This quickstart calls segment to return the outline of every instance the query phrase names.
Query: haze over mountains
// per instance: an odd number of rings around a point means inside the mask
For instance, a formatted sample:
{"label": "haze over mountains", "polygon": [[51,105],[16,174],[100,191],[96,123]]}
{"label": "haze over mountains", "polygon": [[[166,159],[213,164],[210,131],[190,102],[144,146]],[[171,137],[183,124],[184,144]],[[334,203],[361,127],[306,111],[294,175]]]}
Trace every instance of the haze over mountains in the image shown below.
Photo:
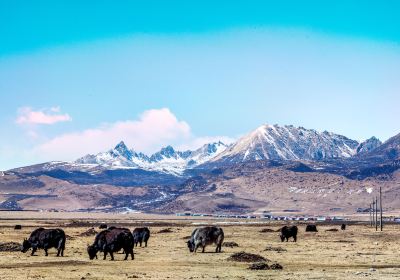
{"label": "haze over mountains", "polygon": [[87,155],[72,162],[50,162],[6,171],[0,178],[0,208],[11,209],[52,209],[96,211],[120,211],[128,209],[165,213],[184,211],[217,212],[249,212],[271,210],[281,211],[294,208],[304,212],[318,212],[340,209],[344,212],[353,212],[372,196],[379,186],[385,186],[384,193],[388,209],[400,209],[400,203],[397,198],[400,190],[400,133],[383,143],[374,136],[361,143],[338,134],[291,126],[263,125],[229,145],[219,142],[206,144],[196,150],[178,151],[168,146],[149,156],[128,147],[122,141],[113,148],[95,155]]}

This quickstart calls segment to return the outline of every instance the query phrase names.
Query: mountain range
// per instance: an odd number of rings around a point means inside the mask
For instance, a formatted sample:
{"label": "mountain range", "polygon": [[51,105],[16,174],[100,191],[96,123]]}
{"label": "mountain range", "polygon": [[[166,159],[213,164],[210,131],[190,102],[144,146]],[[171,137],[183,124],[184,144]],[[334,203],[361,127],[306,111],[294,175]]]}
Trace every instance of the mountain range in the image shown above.
{"label": "mountain range", "polygon": [[177,151],[171,146],[165,147],[150,156],[148,156],[140,152],[136,152],[132,149],[128,148],[122,140],[121,142],[112,149],[106,152],[102,152],[96,155],[87,155],[73,162],[76,164],[99,166],[116,169],[123,168],[137,168],[147,170],[164,172],[178,175],[183,173],[186,169],[193,168],[208,161],[226,149],[227,145],[221,142],[209,143],[193,151],[189,150],[181,152],[182,151]]}
{"label": "mountain range", "polygon": [[183,174],[186,170],[195,168],[203,164],[212,163],[236,163],[263,160],[316,160],[316,161],[339,158],[349,158],[358,154],[370,152],[382,144],[379,139],[372,137],[361,143],[344,136],[325,131],[321,133],[314,130],[301,127],[270,125],[263,125],[229,146],[221,142],[217,142],[206,144],[196,150],[176,151],[172,146],[168,146],[149,156],[128,148],[122,140],[113,149],[94,155],[90,154],[76,160],[73,164],[80,164],[94,167],[101,166],[105,168],[119,169],[124,168],[134,168],[152,171],[156,171],[179,175]]}
{"label": "mountain range", "polygon": [[184,211],[223,212],[237,212],[244,213],[269,210],[281,211],[294,208],[304,212],[316,211],[320,212],[335,209],[350,213],[363,206],[374,194],[379,186],[385,186],[384,194],[387,198],[386,204],[389,209],[400,209],[400,202],[396,198],[400,193],[400,133],[383,143],[375,137],[359,142],[338,134],[291,126],[263,125],[229,145],[219,142],[210,143],[194,150],[178,151],[170,145],[151,155],[147,155],[128,147],[122,141],[111,149],[94,155],[88,154],[72,162],[50,162],[3,171],[0,177],[0,209],[51,209],[75,211],[122,211],[129,210],[165,213]]}

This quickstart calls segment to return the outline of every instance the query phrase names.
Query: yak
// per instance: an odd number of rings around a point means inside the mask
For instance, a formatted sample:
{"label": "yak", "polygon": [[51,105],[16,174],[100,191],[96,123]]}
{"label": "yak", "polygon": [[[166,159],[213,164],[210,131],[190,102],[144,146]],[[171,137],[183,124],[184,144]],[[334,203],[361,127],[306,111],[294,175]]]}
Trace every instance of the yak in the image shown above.
{"label": "yak", "polygon": [[66,241],[66,237],[65,232],[61,229],[52,229],[38,228],[32,232],[29,238],[24,240],[21,247],[21,251],[24,253],[28,251],[32,247],[32,251],[31,255],[33,256],[38,249],[44,249],[46,257],[48,255],[48,248],[57,248],[57,257],[61,255],[63,257],[65,248]]}
{"label": "yak", "polygon": [[142,246],[142,242],[144,242],[145,246],[146,247],[147,247],[147,243],[150,237],[150,230],[146,227],[142,227],[144,228],[135,228],[132,233],[133,234],[134,244],[137,248],[139,242],[140,246],[141,248]]}
{"label": "yak", "polygon": [[117,228],[113,227],[113,228],[102,231],[96,235],[94,243],[92,245],[88,246],[87,251],[90,259],[92,260],[97,257],[97,254],[99,251],[104,253],[103,259],[105,260],[108,253],[110,254],[112,260],[114,260],[114,253],[119,251],[123,249],[125,253],[125,257],[124,260],[127,260],[129,253],[131,256],[132,261],[134,258],[133,245],[134,247],[133,236],[129,229],[123,228]]}
{"label": "yak", "polygon": [[310,224],[306,226],[306,230],[304,231],[309,232],[318,232],[317,228],[315,224]]}
{"label": "yak", "polygon": [[198,248],[198,247],[202,246],[202,251],[204,254],[205,248],[208,245],[214,244],[218,247],[216,247],[216,253],[221,252],[221,248],[224,238],[224,233],[222,229],[223,228],[211,226],[206,226],[208,227],[203,227],[195,229],[192,234],[190,239],[187,243],[190,252],[196,252]]}
{"label": "yak", "polygon": [[280,237],[283,243],[286,238],[287,243],[290,237],[293,237],[295,243],[297,240],[297,234],[298,230],[297,226],[285,226],[281,228],[281,232]]}

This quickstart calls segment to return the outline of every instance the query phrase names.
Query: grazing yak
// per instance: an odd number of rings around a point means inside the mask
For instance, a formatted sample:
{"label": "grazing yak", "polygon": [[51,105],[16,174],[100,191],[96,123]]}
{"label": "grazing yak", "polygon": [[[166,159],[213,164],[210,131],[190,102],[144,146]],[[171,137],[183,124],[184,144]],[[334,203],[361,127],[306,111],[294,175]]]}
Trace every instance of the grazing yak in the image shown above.
{"label": "grazing yak", "polygon": [[142,242],[146,243],[145,244],[145,247],[147,247],[147,243],[150,237],[150,230],[146,227],[142,227],[144,228],[135,228],[132,233],[134,241],[134,245],[137,247],[139,242],[140,246],[141,248],[142,246]]}
{"label": "grazing yak", "polygon": [[202,252],[204,253],[205,249],[206,246],[214,243],[217,247],[216,248],[216,253],[221,252],[221,248],[224,238],[224,233],[221,227],[207,226],[209,227],[203,227],[195,229],[192,234],[190,239],[187,243],[190,252],[196,252],[199,246],[203,247],[202,248]]}
{"label": "grazing yak", "polygon": [[317,228],[315,224],[310,224],[306,226],[306,230],[304,231],[309,232],[318,232]]}
{"label": "grazing yak", "polygon": [[341,230],[346,230],[346,224],[342,224],[341,226]]}
{"label": "grazing yak", "polygon": [[57,257],[61,255],[62,257],[65,249],[66,239],[66,235],[62,229],[52,229],[38,228],[32,232],[29,238],[24,240],[21,247],[21,251],[24,253],[28,251],[32,247],[32,251],[31,255],[33,256],[37,249],[44,249],[46,257],[48,255],[48,248],[57,248]]}
{"label": "grazing yak", "polygon": [[119,251],[123,249],[125,253],[125,257],[124,260],[127,260],[129,254],[131,255],[131,259],[134,260],[133,246],[134,246],[132,234],[129,229],[123,228],[117,228],[113,227],[106,230],[102,231],[96,235],[94,243],[87,248],[88,255],[91,260],[97,258],[97,254],[99,251],[104,253],[104,261],[108,253],[110,254],[112,260],[114,260],[114,253]]}
{"label": "grazing yak", "polygon": [[297,226],[285,226],[281,228],[281,232],[280,237],[283,243],[286,238],[287,243],[290,237],[293,237],[295,243],[297,240],[297,234],[298,230]]}

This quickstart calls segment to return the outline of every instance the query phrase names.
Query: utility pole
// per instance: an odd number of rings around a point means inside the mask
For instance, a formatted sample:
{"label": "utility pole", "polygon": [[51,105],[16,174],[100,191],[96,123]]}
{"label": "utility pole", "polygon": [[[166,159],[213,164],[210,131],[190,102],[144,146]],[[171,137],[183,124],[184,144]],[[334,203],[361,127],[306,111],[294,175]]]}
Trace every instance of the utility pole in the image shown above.
{"label": "utility pole", "polygon": [[378,200],[376,196],[375,198],[375,228],[377,232],[378,230]]}
{"label": "utility pole", "polygon": [[372,227],[374,227],[376,223],[375,216],[375,200],[373,197],[372,206]]}
{"label": "utility pole", "polygon": [[380,230],[383,231],[383,214],[382,210],[383,212],[382,207],[382,189],[380,186]]}
{"label": "utility pole", "polygon": [[369,211],[370,225],[371,228],[373,225],[373,216],[372,212],[373,210],[373,206],[372,205],[374,204],[370,204]]}

